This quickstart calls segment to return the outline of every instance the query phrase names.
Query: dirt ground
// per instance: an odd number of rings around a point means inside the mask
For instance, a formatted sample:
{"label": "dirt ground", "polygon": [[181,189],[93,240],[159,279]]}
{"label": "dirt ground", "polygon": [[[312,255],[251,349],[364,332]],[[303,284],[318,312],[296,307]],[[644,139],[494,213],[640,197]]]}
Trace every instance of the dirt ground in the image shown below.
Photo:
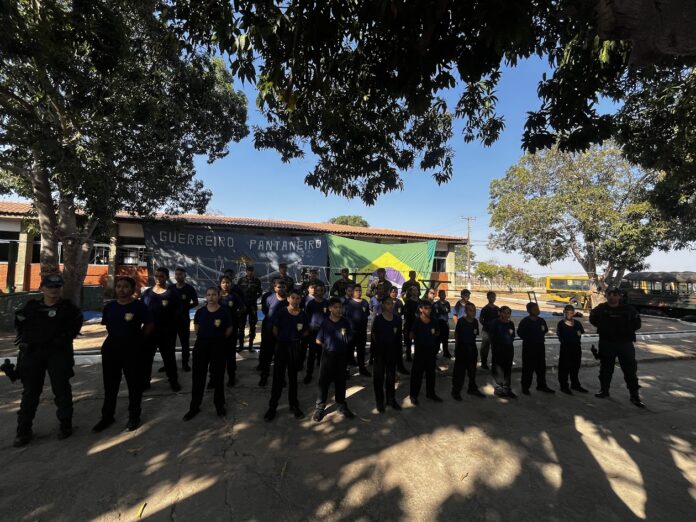
{"label": "dirt ground", "polygon": [[[35,426],[36,439],[23,449],[11,448],[20,388],[3,378],[0,382],[0,452],[4,476],[0,506],[3,520],[288,520],[485,520],[696,520],[696,359],[640,363],[639,370],[646,410],[631,406],[618,367],[610,400],[599,400],[590,395],[539,394],[514,400],[493,398],[488,373],[479,372],[479,382],[487,396],[484,400],[466,396],[460,404],[449,398],[450,378],[446,370],[437,376],[437,389],[446,402],[438,405],[424,399],[416,408],[407,399],[408,376],[398,382],[397,398],[405,405],[402,412],[376,413],[371,380],[357,375],[349,381],[348,402],[358,417],[348,421],[332,410],[319,425],[310,419],[317,388],[300,384],[300,402],[308,417],[300,421],[291,417],[283,398],[275,422],[262,420],[270,390],[258,388],[255,356],[247,354],[238,366],[239,385],[226,391],[228,418],[216,418],[210,392],[205,397],[202,413],[190,422],[180,420],[190,401],[190,373],[182,377],[183,391],[174,395],[160,379],[146,395],[143,404],[143,427],[132,433],[121,431],[126,419],[125,385],[119,400],[116,424],[98,436],[89,430],[98,419],[102,398],[100,364],[80,364],[74,379],[76,433],[64,442],[56,440],[56,422],[49,387],[45,389]],[[596,390],[597,368],[585,367],[580,375],[584,386]],[[675,340],[670,349],[686,355]],[[514,388],[518,390],[519,372],[513,374]]]}

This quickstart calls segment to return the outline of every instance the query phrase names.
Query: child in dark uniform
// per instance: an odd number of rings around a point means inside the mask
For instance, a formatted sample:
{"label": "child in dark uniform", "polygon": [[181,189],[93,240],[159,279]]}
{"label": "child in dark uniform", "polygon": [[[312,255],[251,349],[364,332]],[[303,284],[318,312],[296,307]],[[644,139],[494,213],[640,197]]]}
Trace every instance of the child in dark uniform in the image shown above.
{"label": "child in dark uniform", "polygon": [[367,329],[370,312],[370,307],[367,301],[362,298],[362,288],[360,284],[354,285],[352,296],[343,303],[343,312],[345,317],[351,324],[353,334],[349,351],[352,359],[354,353],[357,353],[357,364],[360,375],[367,376],[371,376],[365,365],[365,356],[367,336]]}
{"label": "child in dark uniform", "polygon": [[108,336],[101,347],[104,390],[104,399],[101,419],[93,428],[93,432],[100,432],[113,424],[118,392],[123,373],[128,387],[129,411],[129,419],[126,427],[128,431],[133,431],[140,425],[142,393],[142,372],[146,359],[145,336],[151,333],[153,328],[152,317],[144,303],[134,298],[136,283],[133,278],[126,276],[116,277],[115,286],[116,300],[109,303],[103,309],[102,324],[106,326]]}
{"label": "child in dark uniform", "polygon": [[412,346],[413,342],[410,335],[414,323],[418,315],[418,310],[419,300],[418,295],[419,289],[412,285],[408,290],[406,299],[404,303],[403,312],[403,325],[406,359],[408,362],[412,362]]}
{"label": "child in dark uniform", "polygon": [[194,318],[194,328],[197,336],[193,351],[192,386],[192,393],[189,411],[184,415],[183,420],[189,421],[199,413],[203,397],[206,377],[209,369],[212,375],[214,394],[214,399],[217,415],[221,417],[226,415],[225,406],[224,383],[225,360],[227,345],[233,332],[233,320],[228,311],[219,304],[219,289],[212,287],[206,290],[206,305],[196,311]]}
{"label": "child in dark uniform", "polygon": [[306,373],[303,383],[308,384],[312,379],[315,365],[320,364],[321,352],[321,347],[316,344],[316,336],[321,325],[328,316],[328,310],[329,302],[324,297],[325,287],[322,283],[315,286],[314,298],[307,303],[305,310],[309,324],[309,334],[307,337],[307,358]]}
{"label": "child in dark uniform", "polygon": [[449,316],[451,309],[451,305],[446,299],[446,293],[443,289],[438,292],[438,300],[433,303],[433,318],[437,320],[440,334],[439,343],[442,347],[443,357],[450,359],[452,357],[450,353],[448,344],[449,340]]}
{"label": "child in dark uniform", "polygon": [[228,275],[223,275],[220,279],[219,287],[220,291],[219,303],[229,314],[232,321],[232,325],[233,331],[231,336],[225,338],[225,365],[227,372],[228,379],[227,386],[231,387],[235,386],[236,380],[236,371],[237,367],[236,356],[237,352],[236,347],[238,336],[238,328],[244,313],[244,305],[243,300],[238,293],[233,291],[233,282]]}
{"label": "child in dark uniform", "polygon": [[534,374],[536,373],[537,383],[536,389],[548,393],[555,393],[546,383],[545,338],[548,328],[544,319],[539,316],[540,312],[538,304],[530,301],[526,306],[529,316],[522,319],[519,324],[517,331],[518,335],[523,341],[522,354],[522,371],[521,384],[523,394],[530,395],[530,388]]}
{"label": "child in dark uniform", "polygon": [[514,354],[515,324],[510,320],[511,310],[507,305],[500,308],[499,317],[489,322],[489,327],[488,331],[490,336],[492,347],[492,375],[495,381],[495,394],[502,397],[515,398],[518,396],[511,390],[511,373]]}
{"label": "child in dark uniform", "polygon": [[317,334],[316,341],[322,348],[322,353],[319,374],[319,394],[313,419],[316,423],[324,419],[329,387],[333,382],[335,389],[335,399],[340,413],[347,418],[351,418],[355,416],[348,406],[346,400],[346,372],[349,355],[349,345],[352,334],[352,329],[349,321],[343,316],[341,298],[334,297],[329,300],[329,317],[324,320]]}
{"label": "child in dark uniform", "polygon": [[402,332],[402,339],[400,339],[398,344],[399,350],[399,354],[397,360],[397,371],[404,375],[409,375],[410,373],[406,368],[404,364],[403,347],[403,329],[404,303],[398,296],[399,289],[393,285],[389,290],[389,296],[392,300],[394,304],[393,313],[399,324],[399,326]]}
{"label": "child in dark uniform", "polygon": [[436,402],[442,402],[442,400],[435,392],[436,359],[440,334],[436,321],[431,318],[431,301],[424,300],[418,305],[419,316],[413,323],[410,336],[414,344],[413,364],[411,369],[410,396],[411,403],[418,406],[418,398],[424,374],[426,382],[426,397]]}
{"label": "child in dark uniform", "polygon": [[395,410],[400,410],[401,406],[395,400],[395,388],[397,360],[401,357],[401,340],[402,336],[400,319],[393,312],[394,304],[391,297],[386,297],[381,304],[381,313],[375,317],[372,324],[371,339],[371,350],[374,354],[373,381],[377,410],[381,413],[385,411],[385,374],[386,376],[386,403]]}
{"label": "child in dark uniform", "polygon": [[[589,391],[582,387],[579,380],[579,372],[581,364],[581,337],[584,333],[584,329],[581,323],[574,318],[575,314],[575,308],[571,305],[564,306],[564,319],[559,322],[557,328],[557,335],[560,341],[560,354],[558,366],[558,376],[561,392],[571,395],[572,393],[571,389],[585,394]],[[570,376],[570,388],[568,385],[568,379]]]}
{"label": "child in dark uniform", "polygon": [[478,388],[476,382],[476,370],[478,355],[476,343],[476,339],[479,334],[479,323],[476,317],[476,308],[473,303],[467,302],[457,321],[455,329],[455,358],[452,382],[452,396],[455,400],[462,401],[461,392],[467,374],[469,379],[468,394],[480,397],[485,397]]}

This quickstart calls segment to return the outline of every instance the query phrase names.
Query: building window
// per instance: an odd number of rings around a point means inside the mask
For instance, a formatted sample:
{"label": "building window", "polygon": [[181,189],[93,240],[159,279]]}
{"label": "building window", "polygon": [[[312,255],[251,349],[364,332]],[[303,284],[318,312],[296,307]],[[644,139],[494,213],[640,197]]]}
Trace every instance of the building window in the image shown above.
{"label": "building window", "polygon": [[447,251],[436,251],[434,255],[432,272],[446,272],[446,263]]}
{"label": "building window", "polygon": [[0,262],[5,263],[11,261],[16,262],[17,258],[18,248],[19,233],[13,232],[0,231]]}
{"label": "building window", "polygon": [[108,244],[99,243],[95,243],[92,249],[90,256],[89,264],[103,265],[107,265],[109,262],[109,256],[110,248]]}
{"label": "building window", "polygon": [[132,244],[128,245],[123,245],[118,248],[117,262],[119,265],[142,266],[146,266],[145,247],[144,245],[135,245]]}

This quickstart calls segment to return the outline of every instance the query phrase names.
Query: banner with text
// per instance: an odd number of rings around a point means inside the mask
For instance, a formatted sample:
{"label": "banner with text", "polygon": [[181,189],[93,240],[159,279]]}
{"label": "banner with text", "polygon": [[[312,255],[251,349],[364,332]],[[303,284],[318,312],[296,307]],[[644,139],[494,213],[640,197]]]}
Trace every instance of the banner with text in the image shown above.
{"label": "banner with text", "polygon": [[362,275],[356,276],[356,281],[364,286],[376,277],[376,270],[383,267],[386,271],[386,278],[393,284],[400,288],[408,278],[408,271],[415,270],[418,278],[430,278],[436,245],[436,240],[431,240],[422,242],[391,244],[375,243],[350,239],[328,234],[329,264],[331,268],[331,284],[340,277],[335,274],[343,267]]}
{"label": "banner with text", "polygon": [[278,265],[283,262],[287,263],[289,275],[298,283],[302,281],[303,273],[313,266],[319,269],[319,278],[327,280],[326,270],[328,251],[326,235],[299,236],[244,233],[202,225],[180,224],[153,222],[143,224],[146,246],[152,257],[149,265],[150,271],[159,266],[165,266],[172,272],[177,265],[185,267],[192,283],[201,293],[209,286],[216,285],[220,276],[225,269],[232,268],[239,274],[249,264],[254,265],[256,275],[262,280],[264,290],[278,273]]}

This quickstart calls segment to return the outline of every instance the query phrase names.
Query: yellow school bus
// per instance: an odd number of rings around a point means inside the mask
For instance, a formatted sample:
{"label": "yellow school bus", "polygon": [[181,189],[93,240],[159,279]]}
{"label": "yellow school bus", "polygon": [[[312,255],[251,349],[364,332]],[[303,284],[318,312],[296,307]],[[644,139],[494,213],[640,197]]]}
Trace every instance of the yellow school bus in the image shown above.
{"label": "yellow school bus", "polygon": [[583,308],[588,299],[590,292],[590,281],[587,275],[554,275],[545,277],[545,288],[551,302],[564,303],[568,303],[577,308]]}

